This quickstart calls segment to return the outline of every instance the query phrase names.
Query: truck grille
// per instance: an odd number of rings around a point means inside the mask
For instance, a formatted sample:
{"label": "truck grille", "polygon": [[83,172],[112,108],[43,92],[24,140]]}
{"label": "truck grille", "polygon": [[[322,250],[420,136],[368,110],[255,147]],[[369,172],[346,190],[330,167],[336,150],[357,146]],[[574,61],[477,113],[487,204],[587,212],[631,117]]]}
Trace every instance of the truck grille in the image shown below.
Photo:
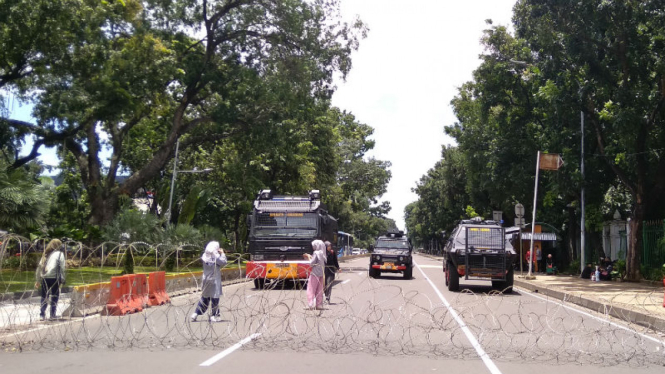
{"label": "truck grille", "polygon": [[496,280],[505,279],[506,267],[506,258],[504,229],[500,227],[466,227],[465,257],[466,273],[466,279],[486,279],[489,277]]}

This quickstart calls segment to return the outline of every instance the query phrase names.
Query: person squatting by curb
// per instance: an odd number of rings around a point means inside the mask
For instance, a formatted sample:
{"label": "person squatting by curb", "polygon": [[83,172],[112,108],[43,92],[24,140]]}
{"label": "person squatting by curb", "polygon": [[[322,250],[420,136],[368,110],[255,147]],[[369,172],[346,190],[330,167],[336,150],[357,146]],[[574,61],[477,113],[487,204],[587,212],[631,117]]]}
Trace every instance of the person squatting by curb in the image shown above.
{"label": "person squatting by curb", "polygon": [[328,304],[330,304],[331,294],[333,283],[335,279],[335,275],[339,270],[340,268],[337,256],[333,248],[331,243],[329,241],[325,241],[326,250],[326,254],[325,279],[325,286],[324,291],[326,300]]}
{"label": "person squatting by curb", "polygon": [[305,309],[312,310],[316,308],[318,310],[322,310],[323,300],[324,276],[324,269],[327,260],[325,243],[323,241],[317,239],[312,242],[313,254],[311,255],[306,253],[302,256],[308,260],[311,266],[311,271],[308,279],[307,288],[307,298],[308,304]]}
{"label": "person squatting by curb", "polygon": [[58,319],[56,311],[60,293],[60,287],[64,284],[65,280],[66,263],[61,241],[57,239],[53,239],[48,244],[44,251],[36,270],[35,275],[36,280],[35,285],[35,289],[41,286],[40,293],[41,298],[40,315],[40,320],[45,320],[47,304],[50,304],[50,319]]}
{"label": "person squatting by curb", "polygon": [[227,264],[227,259],[223,250],[220,246],[219,242],[215,241],[210,241],[207,245],[201,259],[203,263],[203,272],[201,288],[201,297],[198,303],[195,311],[191,316],[191,321],[195,322],[198,316],[206,313],[209,304],[211,304],[210,321],[217,322],[221,320],[219,310],[219,300],[222,293],[221,272],[221,268]]}

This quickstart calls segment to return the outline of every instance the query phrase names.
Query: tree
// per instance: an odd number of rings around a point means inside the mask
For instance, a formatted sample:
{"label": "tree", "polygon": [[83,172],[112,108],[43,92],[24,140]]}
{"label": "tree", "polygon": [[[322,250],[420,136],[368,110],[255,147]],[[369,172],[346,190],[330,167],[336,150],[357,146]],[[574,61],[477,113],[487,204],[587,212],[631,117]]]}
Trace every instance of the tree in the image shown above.
{"label": "tree", "polygon": [[413,191],[419,196],[419,200],[405,207],[405,220],[409,234],[419,245],[428,246],[433,239],[440,243],[442,239],[441,231],[451,232],[459,220],[464,218],[465,208],[470,204],[470,198],[467,192],[467,172],[463,153],[457,147],[442,147],[442,159],[422,177]]}
{"label": "tree", "polygon": [[578,109],[583,111],[590,128],[588,136],[593,139],[599,156],[632,196],[633,207],[629,241],[632,249],[627,260],[627,276],[631,279],[640,279],[643,220],[651,218],[660,218],[665,202],[663,191],[665,187],[665,159],[659,152],[665,143],[664,119],[665,89],[665,63],[660,52],[663,48],[662,34],[665,30],[665,14],[659,1],[644,1],[612,2],[596,0],[583,2],[569,1],[552,2],[539,0],[521,0],[515,6],[515,23],[517,35],[527,41],[536,58],[542,66],[553,68],[548,72],[558,91],[557,97],[575,102]]}
{"label": "tree", "polygon": [[[85,19],[87,26],[68,47],[69,64],[40,80],[32,88],[41,90],[35,96],[37,103],[35,115],[39,125],[31,131],[39,136],[36,143],[47,142],[41,134],[47,132],[75,157],[91,206],[90,224],[108,223],[118,208],[118,197],[123,194],[129,195],[158,177],[172,156],[176,141],[185,134],[190,134],[189,141],[181,144],[184,149],[209,141],[224,139],[233,133],[247,130],[256,122],[271,125],[272,110],[300,102],[305,110],[312,99],[329,97],[332,91],[332,78],[335,73],[346,74],[350,68],[350,53],[357,45],[359,34],[365,31],[360,21],[350,25],[336,21],[337,1],[278,1],[238,0],[191,2],[182,0],[173,2],[131,1],[91,5]],[[150,146],[128,151],[129,138],[150,136]],[[107,146],[112,153],[107,170],[100,158],[100,150]],[[116,183],[116,175],[122,168],[131,174],[123,183]],[[136,155],[142,151],[147,157],[142,160]],[[201,38],[191,37],[199,32]]]}
{"label": "tree", "polygon": [[0,157],[0,228],[4,229],[17,234],[28,236],[31,230],[38,230],[42,228],[49,205],[49,190],[52,186],[52,181],[50,185],[46,180],[43,185],[37,178],[38,173],[37,168],[28,168],[8,169],[8,163]]}

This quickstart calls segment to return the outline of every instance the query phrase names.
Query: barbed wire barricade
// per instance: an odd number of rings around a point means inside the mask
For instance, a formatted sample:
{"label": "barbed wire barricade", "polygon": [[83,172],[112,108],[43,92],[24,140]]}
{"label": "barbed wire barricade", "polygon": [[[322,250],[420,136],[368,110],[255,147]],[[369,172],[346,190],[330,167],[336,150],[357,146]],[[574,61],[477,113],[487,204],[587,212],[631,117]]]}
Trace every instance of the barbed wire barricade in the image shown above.
{"label": "barbed wire barricade", "polygon": [[[477,358],[477,352],[467,337],[467,330],[472,333],[490,357],[497,360],[612,366],[617,365],[642,366],[665,365],[665,344],[658,332],[642,326],[623,324],[608,316],[590,317],[572,310],[566,303],[503,294],[497,291],[476,293],[465,289],[450,300],[452,311],[429,289],[413,289],[412,282],[381,282],[349,267],[342,275],[351,282],[336,281],[332,301],[321,310],[306,310],[305,284],[286,281],[268,282],[263,290],[244,280],[243,255],[229,254],[228,270],[239,276],[226,282],[220,302],[222,322],[212,322],[204,317],[193,323],[189,317],[194,311],[199,294],[201,248],[193,246],[152,245],[148,243],[106,243],[91,249],[78,242],[67,241],[68,286],[108,282],[112,274],[120,274],[125,264],[125,256],[131,256],[135,270],[166,270],[191,282],[191,286],[185,288],[167,304],[146,308],[139,312],[118,316],[95,312],[78,317],[66,315],[56,320],[39,321],[40,298],[33,282],[35,260],[29,256],[39,257],[44,241],[28,241],[15,236],[1,237],[0,256],[3,260],[0,270],[0,346],[5,351],[76,350],[107,349],[142,349],[157,350],[192,347],[213,348],[228,347],[249,336],[256,337],[245,346],[256,351],[289,350],[308,352],[352,353],[361,352],[384,356],[423,356],[441,358]],[[72,290],[65,291],[58,309],[62,313],[72,301]]]}

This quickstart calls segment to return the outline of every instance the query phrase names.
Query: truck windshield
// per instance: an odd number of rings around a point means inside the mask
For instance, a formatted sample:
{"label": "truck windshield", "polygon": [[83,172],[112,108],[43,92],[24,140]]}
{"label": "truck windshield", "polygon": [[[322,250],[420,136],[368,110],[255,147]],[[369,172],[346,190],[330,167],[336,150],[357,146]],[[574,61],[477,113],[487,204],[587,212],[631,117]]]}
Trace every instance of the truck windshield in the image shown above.
{"label": "truck windshield", "polygon": [[409,243],[404,240],[382,240],[384,239],[376,241],[375,250],[382,251],[400,251],[400,252],[409,250]]}
{"label": "truck windshield", "polygon": [[252,226],[252,232],[255,237],[288,237],[311,238],[315,236],[317,232],[318,217],[318,213],[302,213],[290,212],[286,213],[278,212],[272,212],[270,213],[257,213],[254,217],[254,222]]}

